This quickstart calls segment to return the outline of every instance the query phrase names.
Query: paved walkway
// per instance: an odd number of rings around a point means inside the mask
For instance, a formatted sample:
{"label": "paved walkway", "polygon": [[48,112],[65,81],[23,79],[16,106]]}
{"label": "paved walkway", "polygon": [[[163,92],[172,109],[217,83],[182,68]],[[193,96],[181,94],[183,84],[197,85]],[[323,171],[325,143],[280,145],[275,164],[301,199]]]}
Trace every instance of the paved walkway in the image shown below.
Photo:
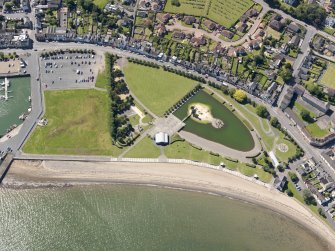
{"label": "paved walkway", "polygon": [[215,142],[205,139],[189,132],[183,131],[183,130],[178,133],[183,139],[184,139],[192,144],[200,146],[205,150],[214,152],[220,154],[220,155],[229,157],[240,160],[240,161],[250,163],[251,161],[251,157],[255,156],[256,155],[261,151],[262,147],[259,141],[255,132],[251,132],[251,134],[255,143],[255,145],[253,149],[247,152],[240,151],[236,150]]}

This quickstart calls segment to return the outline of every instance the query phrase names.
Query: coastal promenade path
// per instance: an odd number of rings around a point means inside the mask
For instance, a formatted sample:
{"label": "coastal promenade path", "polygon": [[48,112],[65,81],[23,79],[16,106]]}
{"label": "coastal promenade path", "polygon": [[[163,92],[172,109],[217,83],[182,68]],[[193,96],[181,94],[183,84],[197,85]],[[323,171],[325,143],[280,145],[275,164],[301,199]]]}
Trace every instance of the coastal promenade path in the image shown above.
{"label": "coastal promenade path", "polygon": [[223,167],[220,165],[213,165],[206,163],[199,162],[190,160],[180,159],[169,159],[167,158],[163,160],[159,158],[117,158],[106,156],[89,156],[59,155],[44,155],[22,154],[16,154],[14,160],[42,161],[64,161],[68,162],[68,165],[71,165],[71,162],[95,162],[93,163],[101,162],[99,163],[108,162],[120,163],[129,162],[134,163],[135,167],[137,163],[162,163],[183,164],[216,170],[225,172],[257,184],[270,189],[272,187],[271,184],[265,183],[252,177],[246,176],[236,171],[233,171]]}

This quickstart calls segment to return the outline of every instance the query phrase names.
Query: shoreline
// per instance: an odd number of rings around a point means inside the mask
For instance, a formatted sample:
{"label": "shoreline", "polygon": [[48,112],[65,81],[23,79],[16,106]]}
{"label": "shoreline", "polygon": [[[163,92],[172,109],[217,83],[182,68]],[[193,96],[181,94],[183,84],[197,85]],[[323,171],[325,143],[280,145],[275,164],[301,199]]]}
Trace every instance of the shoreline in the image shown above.
{"label": "shoreline", "polygon": [[63,188],[80,185],[131,185],[161,187],[159,188],[182,190],[192,192],[200,192],[218,196],[222,196],[254,204],[268,209],[291,219],[314,234],[327,246],[329,250],[334,250],[335,246],[335,232],[325,223],[299,202],[281,193],[273,188],[267,188],[249,181],[224,172],[183,164],[157,163],[99,162],[101,163],[90,162],[64,161],[14,161],[7,174],[3,182],[3,187],[14,189],[42,188],[55,187]]}

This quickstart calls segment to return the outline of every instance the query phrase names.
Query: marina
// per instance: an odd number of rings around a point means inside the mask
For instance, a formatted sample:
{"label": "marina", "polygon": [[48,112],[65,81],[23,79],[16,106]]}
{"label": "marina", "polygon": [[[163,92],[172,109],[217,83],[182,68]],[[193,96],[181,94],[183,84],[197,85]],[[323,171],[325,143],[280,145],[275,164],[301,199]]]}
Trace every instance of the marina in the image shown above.
{"label": "marina", "polygon": [[9,78],[5,77],[0,79],[0,136],[2,136],[16,128],[27,116],[31,110],[31,106],[30,87],[30,77],[17,77]]}

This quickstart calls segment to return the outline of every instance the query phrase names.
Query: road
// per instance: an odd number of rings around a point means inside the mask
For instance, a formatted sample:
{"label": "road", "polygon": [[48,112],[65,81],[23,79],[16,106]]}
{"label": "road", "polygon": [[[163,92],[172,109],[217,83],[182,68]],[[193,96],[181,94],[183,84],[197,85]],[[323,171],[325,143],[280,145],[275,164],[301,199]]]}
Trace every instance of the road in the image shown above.
{"label": "road", "polygon": [[[40,84],[36,79],[39,74],[37,69],[28,71],[32,74],[32,101],[33,110],[25,122],[22,129],[18,135],[4,143],[0,143],[0,150],[5,150],[8,146],[12,148],[14,152],[18,151],[35,126],[37,121],[43,114],[43,97]],[[162,66],[167,64],[166,62],[159,62],[155,60],[147,58],[144,56],[121,50],[109,47],[103,47],[95,45],[70,43],[38,43],[34,44],[38,51],[32,51],[29,61],[34,62],[38,65],[38,54],[41,50],[53,48],[54,49],[79,48],[93,49],[102,52],[109,52],[124,57],[131,57],[154,62]],[[251,99],[259,103],[263,103],[268,109],[271,114],[279,119],[280,123],[289,130],[290,135],[299,143],[306,153],[307,157],[314,157],[316,161],[323,161],[320,157],[320,150],[313,147],[307,142],[297,128],[290,126],[291,121],[278,109],[274,108],[255,97],[249,95]],[[179,66],[173,66],[172,64],[168,64],[173,68],[186,71],[186,70]],[[220,84],[216,79],[209,77],[207,80]],[[335,179],[335,173],[333,169],[330,173]],[[24,50],[17,50],[18,54],[25,52]],[[201,76],[201,74],[193,73],[196,75]]]}

